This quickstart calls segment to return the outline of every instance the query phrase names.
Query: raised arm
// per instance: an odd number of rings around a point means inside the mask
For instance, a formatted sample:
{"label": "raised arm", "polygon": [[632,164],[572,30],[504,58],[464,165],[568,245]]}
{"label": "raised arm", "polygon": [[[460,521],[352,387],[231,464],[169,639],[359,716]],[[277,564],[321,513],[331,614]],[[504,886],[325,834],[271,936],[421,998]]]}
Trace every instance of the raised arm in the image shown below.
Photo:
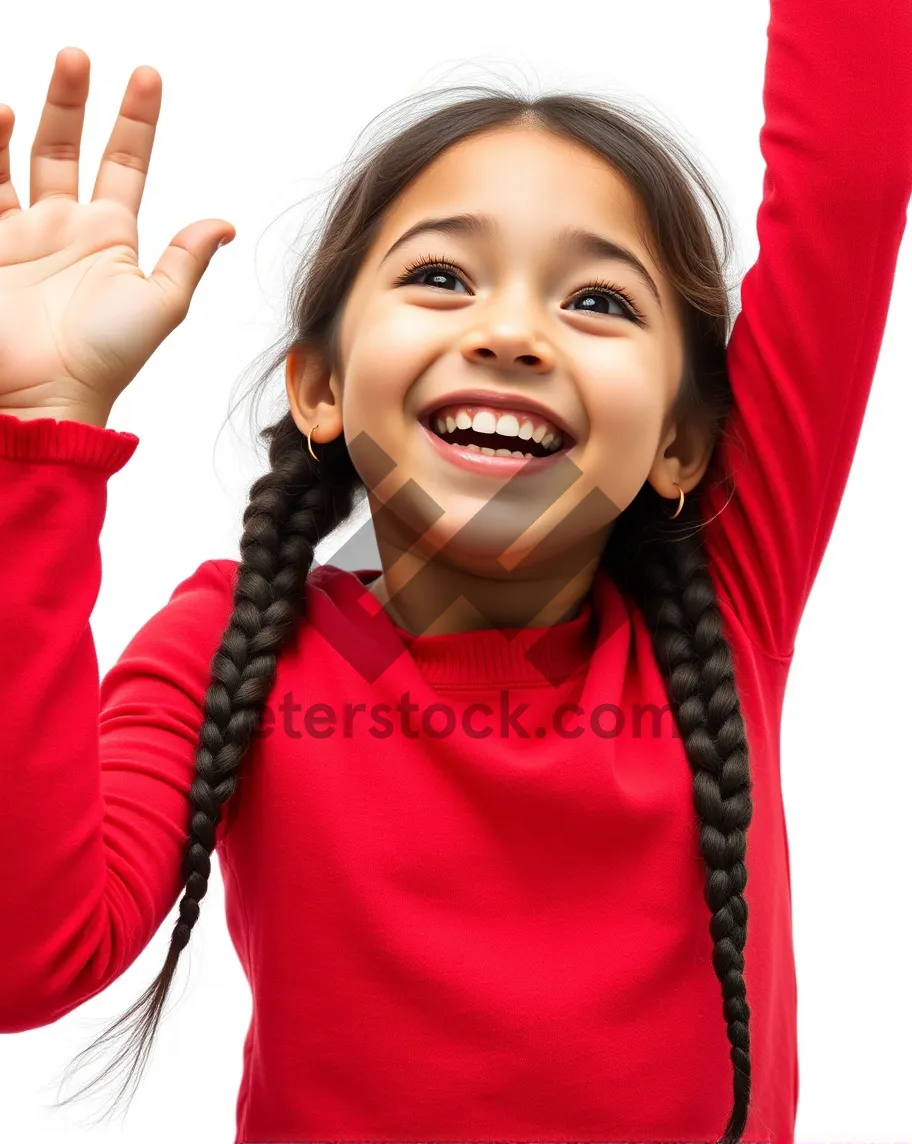
{"label": "raised arm", "polygon": [[[128,461],[137,438],[77,422],[27,421],[0,415],[0,631],[0,929],[10,937],[0,945],[0,1033],[12,1033],[52,1023],[105,987],[130,966],[175,906],[184,884],[181,867],[188,834],[191,786],[211,660],[233,607],[229,581],[217,562],[204,563],[175,589],[169,601],[135,635],[100,685],[90,619],[101,582],[99,538],[105,511],[108,478]],[[227,804],[215,836],[221,843],[227,818]]]}
{"label": "raised arm", "polygon": [[[771,0],[761,150],[767,164],[757,225],[761,252],[742,284],[742,307],[729,342],[728,359],[736,406],[705,480],[706,544],[720,590],[757,646],[778,657],[791,655],[798,625],[828,542],[852,464],[880,351],[912,185],[912,0]],[[729,472],[734,483],[718,479]]]}

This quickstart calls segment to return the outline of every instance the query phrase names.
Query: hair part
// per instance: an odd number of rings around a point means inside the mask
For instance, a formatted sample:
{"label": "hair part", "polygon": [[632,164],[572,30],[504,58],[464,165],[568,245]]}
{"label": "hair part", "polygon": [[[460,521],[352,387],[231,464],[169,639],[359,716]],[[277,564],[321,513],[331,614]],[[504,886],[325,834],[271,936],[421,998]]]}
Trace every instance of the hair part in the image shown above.
{"label": "hair part", "polygon": [[[672,418],[707,425],[714,441],[721,435],[733,403],[725,353],[732,319],[724,270],[732,247],[729,222],[708,180],[682,146],[645,112],[592,96],[564,92],[534,97],[483,86],[444,90],[442,107],[425,111],[426,92],[393,107],[397,114],[413,103],[424,113],[359,154],[338,182],[315,240],[293,275],[287,326],[253,385],[257,402],[293,347],[317,348],[327,368],[339,371],[339,331],[347,294],[392,202],[446,148],[485,131],[508,126],[535,126],[587,147],[627,181],[640,208],[643,240],[670,283],[682,318],[685,360]],[[110,1066],[63,1105],[102,1083],[125,1062],[133,1062],[112,1111],[135,1075],[140,1080],[182,950],[187,945],[207,889],[220,809],[236,795],[245,759],[275,677],[278,656],[298,624],[305,620],[305,586],[317,545],[348,519],[366,492],[342,437],[321,446],[319,467],[311,459],[289,410],[257,434],[268,446],[269,471],[252,484],[244,519],[233,611],[213,661],[189,795],[188,836],[183,873],[185,884],[163,969],[144,995],[76,1061],[124,1032],[127,1041]],[[738,1144],[745,1130],[751,1093],[750,1012],[746,997],[743,954],[747,933],[745,838],[752,814],[747,741],[731,657],[701,541],[700,489],[693,490],[676,522],[668,521],[664,502],[647,483],[619,517],[604,552],[604,566],[643,611],[693,775],[693,794],[706,870],[705,894],[733,1070],[733,1106],[720,1144]],[[723,253],[715,248],[709,216],[700,208],[701,195],[719,226]]]}

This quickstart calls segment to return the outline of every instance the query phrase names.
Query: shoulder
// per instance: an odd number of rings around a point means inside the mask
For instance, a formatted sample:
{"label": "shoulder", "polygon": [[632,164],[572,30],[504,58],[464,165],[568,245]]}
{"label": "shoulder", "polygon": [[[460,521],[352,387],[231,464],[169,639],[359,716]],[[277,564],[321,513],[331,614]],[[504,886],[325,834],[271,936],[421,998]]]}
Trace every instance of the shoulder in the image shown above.
{"label": "shoulder", "polygon": [[[321,586],[335,584],[342,580],[349,580],[352,576],[370,578],[377,575],[377,571],[364,571],[352,572],[332,564],[315,563],[308,573],[306,582]],[[240,564],[237,559],[219,558],[206,561],[187,579],[219,577],[233,590],[236,585]]]}
{"label": "shoulder", "polygon": [[[237,559],[220,558],[205,561],[173,590],[169,606],[180,600],[185,600],[187,606],[195,605],[211,615],[214,611],[223,613],[226,620],[234,606],[240,563]],[[327,606],[343,611],[353,611],[355,603],[361,603],[362,610],[367,586],[380,572],[373,569],[351,571],[330,563],[315,563],[302,581],[302,590],[308,599],[308,610]]]}
{"label": "shoulder", "polygon": [[200,646],[216,643],[230,619],[234,606],[234,592],[238,563],[231,560],[207,560],[200,564],[172,589],[167,599],[147,621],[131,642],[131,646],[145,646],[149,641],[173,644]]}

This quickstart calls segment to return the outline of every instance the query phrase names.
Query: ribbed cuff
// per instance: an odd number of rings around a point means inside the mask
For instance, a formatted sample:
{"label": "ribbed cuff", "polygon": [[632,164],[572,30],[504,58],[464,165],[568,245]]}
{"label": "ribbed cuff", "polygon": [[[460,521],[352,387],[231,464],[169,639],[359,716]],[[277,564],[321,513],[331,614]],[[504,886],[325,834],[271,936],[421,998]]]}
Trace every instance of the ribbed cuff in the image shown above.
{"label": "ribbed cuff", "polygon": [[122,468],[133,454],[139,442],[136,435],[73,421],[44,418],[26,420],[0,413],[0,457],[13,460],[65,463],[100,469],[112,474]]}

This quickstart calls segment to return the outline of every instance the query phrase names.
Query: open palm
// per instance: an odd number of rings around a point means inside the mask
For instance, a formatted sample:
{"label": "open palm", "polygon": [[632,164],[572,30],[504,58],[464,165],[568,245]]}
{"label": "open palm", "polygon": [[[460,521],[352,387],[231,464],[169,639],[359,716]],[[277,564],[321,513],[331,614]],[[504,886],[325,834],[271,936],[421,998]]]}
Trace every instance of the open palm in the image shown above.
{"label": "open palm", "polygon": [[100,166],[90,203],[78,203],[79,152],[89,84],[89,57],[78,48],[67,48],[59,52],[31,154],[31,193],[29,209],[22,209],[10,178],[9,144],[14,118],[10,108],[0,104],[0,413],[46,411],[47,416],[62,416],[72,409],[106,410],[188,312],[191,298],[221,238],[230,241],[235,232],[225,220],[209,219],[192,224],[177,234],[148,277],[138,266],[137,221],[161,105],[161,80],[155,69],[144,67],[134,70]]}

